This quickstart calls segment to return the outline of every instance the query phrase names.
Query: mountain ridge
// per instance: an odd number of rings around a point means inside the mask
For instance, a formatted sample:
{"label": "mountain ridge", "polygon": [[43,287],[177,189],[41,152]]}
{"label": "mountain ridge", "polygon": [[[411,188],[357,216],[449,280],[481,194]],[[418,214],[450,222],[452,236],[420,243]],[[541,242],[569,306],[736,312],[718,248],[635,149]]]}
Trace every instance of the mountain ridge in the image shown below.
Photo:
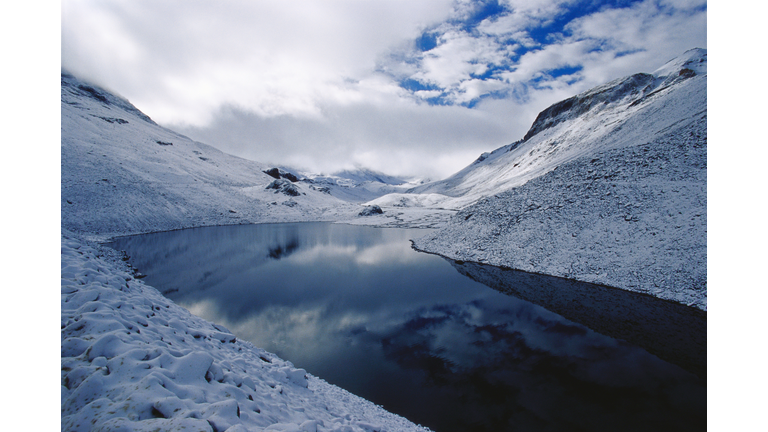
{"label": "mountain ridge", "polygon": [[[643,73],[617,79],[551,105],[540,113],[523,139],[484,154],[471,164],[448,178],[411,189],[407,193],[440,194],[446,197],[440,201],[440,207],[459,209],[482,197],[520,186],[531,179],[544,174],[558,165],[569,161],[600,148],[621,145],[632,145],[633,140],[615,137],[628,127],[637,128],[632,119],[642,115],[644,119],[640,123],[650,121],[663,122],[653,115],[654,110],[665,111],[664,116],[669,119],[679,117],[670,106],[655,102],[667,92],[690,86],[691,81],[706,80],[706,51],[701,49],[688,50],[679,58],[672,59],[652,74]],[[679,73],[689,65],[696,69],[693,75]],[[385,203],[391,198],[381,197],[376,203]],[[658,129],[670,126],[675,121],[669,121]]]}
{"label": "mountain ridge", "polygon": [[[650,294],[706,310],[706,181],[707,99],[706,50],[692,50],[660,67],[655,74],[637,74],[608,83],[555,104],[544,110],[523,140],[489,152],[449,179],[413,189],[431,198],[432,205],[455,207],[458,211],[444,228],[413,242],[415,248],[462,261],[472,261],[607,285]],[[384,203],[396,197],[384,197],[372,202]]]}

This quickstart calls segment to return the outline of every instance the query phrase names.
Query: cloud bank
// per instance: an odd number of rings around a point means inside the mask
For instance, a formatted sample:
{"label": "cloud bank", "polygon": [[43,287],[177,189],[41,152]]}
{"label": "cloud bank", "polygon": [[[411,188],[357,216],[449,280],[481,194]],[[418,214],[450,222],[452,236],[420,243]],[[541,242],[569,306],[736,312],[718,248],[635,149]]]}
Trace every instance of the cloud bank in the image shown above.
{"label": "cloud bank", "polygon": [[491,1],[453,0],[414,2],[404,0],[354,1],[162,1],[114,1],[68,0],[62,3],[62,68],[123,95],[159,123],[241,157],[321,172],[363,166],[397,175],[444,177],[460,169],[482,153],[521,138],[538,112],[550,104],[614,78],[641,71],[649,72],[691,47],[706,47],[706,2],[693,0],[631,1],[523,0]]}

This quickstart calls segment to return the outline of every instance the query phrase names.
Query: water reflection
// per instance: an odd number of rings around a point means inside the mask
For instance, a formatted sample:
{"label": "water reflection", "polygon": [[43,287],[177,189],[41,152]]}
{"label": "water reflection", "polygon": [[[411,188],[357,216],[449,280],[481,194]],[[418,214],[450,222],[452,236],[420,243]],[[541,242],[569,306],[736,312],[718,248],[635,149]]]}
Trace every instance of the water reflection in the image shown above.
{"label": "water reflection", "polygon": [[417,231],[313,223],[218,227],[179,231],[120,239],[115,248],[128,251],[132,264],[148,275],[146,281],[199,316],[226,326],[238,336],[288,359],[309,371],[408,418],[438,431],[481,430],[628,430],[705,429],[706,386],[699,378],[628,343],[609,338],[527,301],[497,292],[460,274],[444,259],[410,250],[408,239],[424,234]]}
{"label": "water reflection", "polygon": [[706,312],[643,294],[625,291],[603,286],[481,264],[447,260],[461,273],[499,291],[537,304],[603,334],[631,342],[662,358],[696,374],[706,381],[706,347],[707,325]]}

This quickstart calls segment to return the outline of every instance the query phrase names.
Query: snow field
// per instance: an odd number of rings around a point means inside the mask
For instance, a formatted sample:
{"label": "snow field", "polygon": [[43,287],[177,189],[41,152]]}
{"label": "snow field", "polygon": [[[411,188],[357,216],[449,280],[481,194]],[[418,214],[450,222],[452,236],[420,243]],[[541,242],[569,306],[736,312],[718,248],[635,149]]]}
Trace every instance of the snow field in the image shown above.
{"label": "snow field", "polygon": [[114,250],[88,244],[73,234],[62,235],[61,261],[61,410],[62,431],[148,431],[152,430],[237,431],[423,431],[427,430],[311,375],[274,355],[238,339],[225,328],[206,322],[162,296],[158,291],[136,279]]}

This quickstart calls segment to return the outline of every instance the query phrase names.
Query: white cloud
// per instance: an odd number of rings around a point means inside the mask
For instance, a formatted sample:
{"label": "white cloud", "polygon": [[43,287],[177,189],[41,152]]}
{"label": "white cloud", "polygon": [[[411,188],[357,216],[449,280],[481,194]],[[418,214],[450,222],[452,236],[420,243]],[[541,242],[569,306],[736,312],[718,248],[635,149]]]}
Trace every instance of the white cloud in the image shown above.
{"label": "white cloud", "polygon": [[[123,95],[158,122],[234,154],[265,162],[305,167],[326,172],[359,164],[390,173],[444,176],[457,171],[480,154],[521,138],[538,112],[550,104],[612,79],[641,71],[650,72],[669,59],[695,46],[706,47],[706,12],[698,9],[707,3],[696,0],[649,0],[619,9],[606,8],[571,22],[563,35],[554,35],[546,44],[532,39],[530,31],[562,14],[574,0],[507,0],[509,12],[489,18],[470,31],[454,20],[473,16],[480,4],[471,0],[413,2],[409,0],[333,1],[297,0],[277,2],[269,0],[214,2],[200,0],[128,1],[68,0],[62,3],[62,67]],[[438,46],[422,54],[413,43],[427,29],[437,36]],[[410,77],[430,86],[413,92],[400,87],[397,82]],[[476,103],[474,108],[429,105],[425,100],[437,97],[447,103]],[[545,71],[568,66],[582,68],[570,76],[553,76]],[[507,99],[482,98],[490,94],[509,94]],[[486,80],[477,77],[492,70]]]}
{"label": "white cloud", "polygon": [[678,9],[690,9],[699,8],[707,5],[707,0],[660,0],[661,5],[670,6],[674,7]]}
{"label": "white cloud", "polygon": [[450,10],[450,0],[429,3],[385,0],[363,2],[353,1],[320,2],[307,0],[278,2],[264,1],[222,3],[199,1],[141,1],[109,2],[72,0],[66,3],[62,15],[62,65],[77,74],[98,81],[124,94],[159,122],[187,122],[205,124],[213,111],[224,104],[234,104],[264,115],[298,114],[317,114],[317,101],[341,88],[343,93],[345,77],[358,79],[371,72],[380,53],[403,40],[415,38],[421,29],[446,17]]}
{"label": "white cloud", "polygon": [[444,93],[440,90],[420,90],[415,92],[414,91],[414,95],[420,98],[425,99],[436,98],[442,95]]}
{"label": "white cloud", "polygon": [[498,91],[502,91],[508,88],[507,84],[500,80],[492,79],[483,80],[477,79],[470,79],[462,82],[459,86],[458,91],[453,97],[454,101],[457,103],[467,103],[483,95]]}
{"label": "white cloud", "polygon": [[220,110],[206,128],[178,125],[172,128],[197,140],[214,145],[225,151],[262,162],[287,165],[327,173],[361,165],[396,175],[422,175],[439,179],[458,171],[482,153],[512,142],[520,137],[510,132],[506,118],[487,115],[480,111],[454,106],[432,106],[395,95],[375,102],[363,100],[342,104],[332,101],[321,106],[322,116],[318,117],[287,115],[265,117],[240,109],[229,107]]}
{"label": "white cloud", "polygon": [[[626,8],[605,10],[573,21],[568,26],[573,33],[573,38],[600,42],[610,56],[600,55],[586,63],[584,74],[593,82],[603,82],[609,79],[637,72],[652,72],[659,65],[691,48],[697,47],[706,48],[706,11],[692,13],[688,11],[658,9],[656,1],[648,0]],[[613,57],[623,51],[632,53],[628,55]]]}
{"label": "white cloud", "polygon": [[580,65],[589,58],[589,49],[592,48],[592,44],[582,41],[576,41],[568,43],[548,45],[542,49],[534,51],[530,51],[520,57],[514,70],[500,75],[510,83],[519,82],[525,82],[534,78],[538,72],[564,67]]}
{"label": "white cloud", "polygon": [[526,29],[532,26],[536,26],[550,21],[559,15],[566,11],[566,6],[576,1],[574,0],[508,0],[503,2],[511,12],[499,17],[491,19],[487,19],[480,24],[478,30],[486,34],[502,36],[517,33]]}
{"label": "white cloud", "polygon": [[504,64],[509,56],[508,49],[492,38],[471,36],[465,32],[451,31],[440,36],[438,46],[422,55],[420,71],[414,74],[412,78],[427,83],[435,84],[445,89],[457,86],[463,81],[471,78],[473,74],[483,74],[490,64]]}

